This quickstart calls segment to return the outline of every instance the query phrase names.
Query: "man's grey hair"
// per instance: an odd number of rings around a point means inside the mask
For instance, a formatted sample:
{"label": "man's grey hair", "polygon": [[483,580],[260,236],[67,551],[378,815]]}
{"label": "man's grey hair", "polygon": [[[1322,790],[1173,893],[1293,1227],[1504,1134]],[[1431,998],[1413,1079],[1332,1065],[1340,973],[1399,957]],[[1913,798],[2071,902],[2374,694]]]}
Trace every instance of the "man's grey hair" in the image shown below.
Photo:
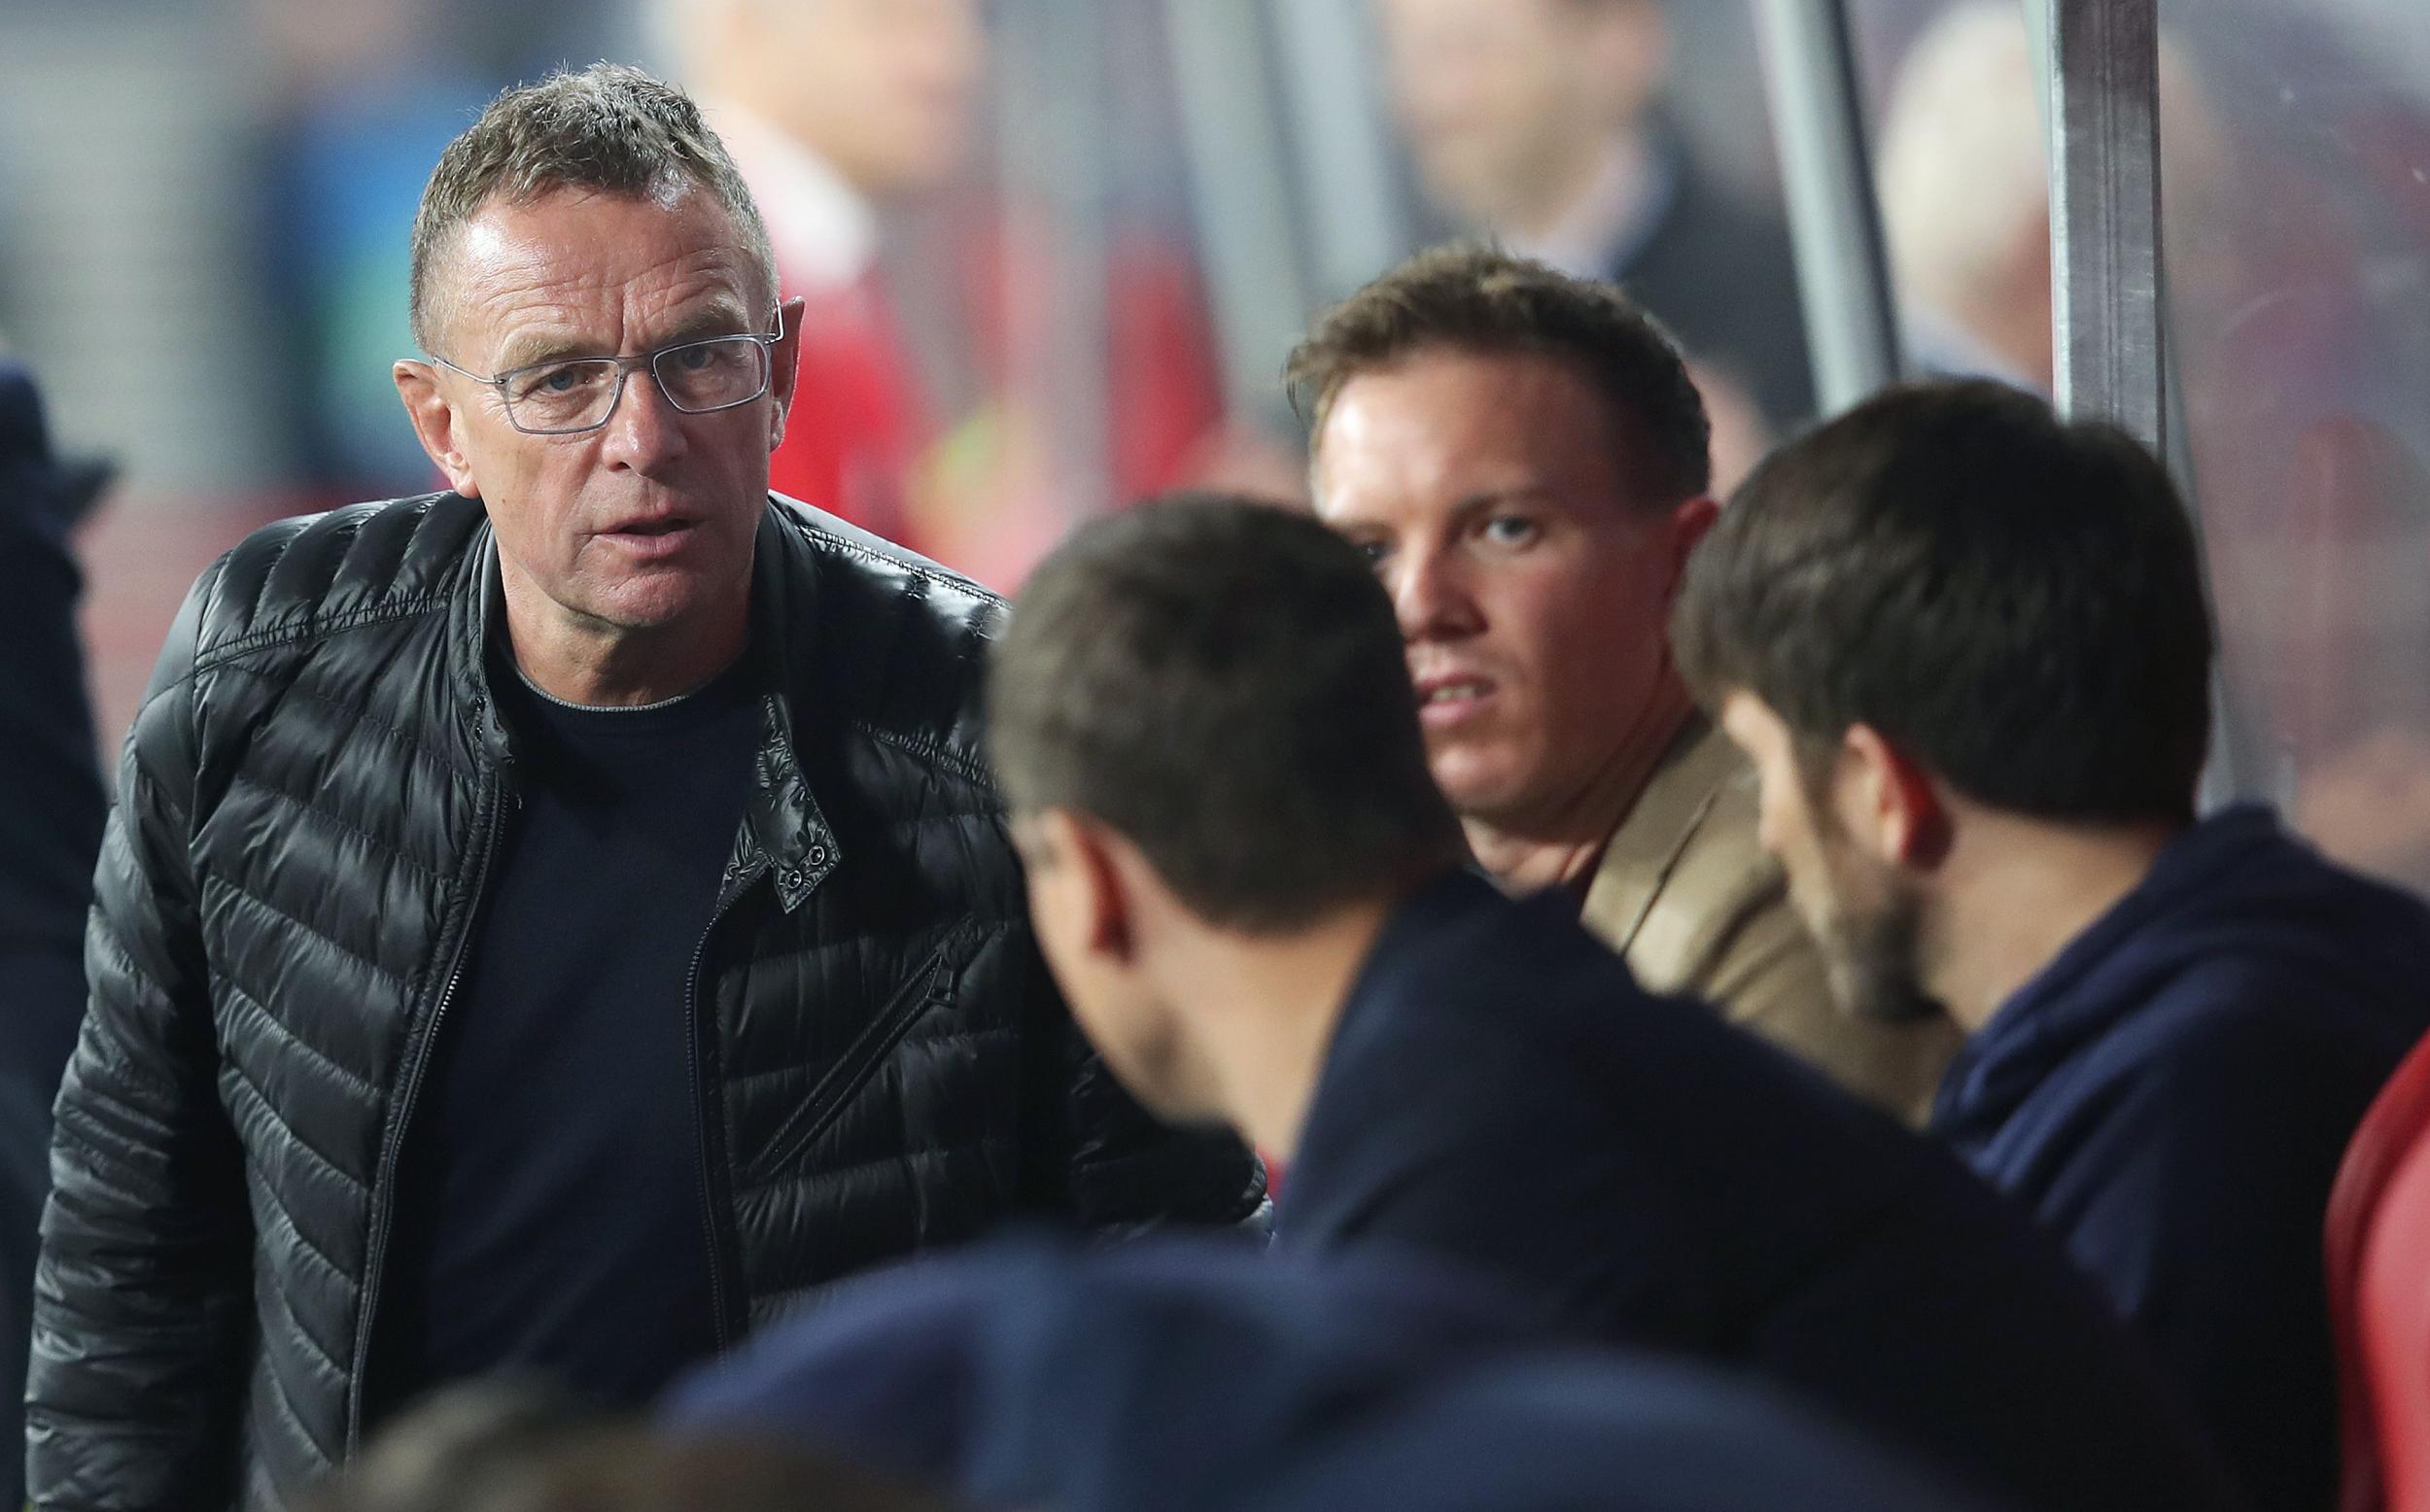
{"label": "man's grey hair", "polygon": [[634,198],[669,199],[690,185],[706,189],[728,211],[762,276],[764,301],[773,305],[777,292],[775,257],[765,223],[731,155],[685,92],[635,67],[603,62],[506,90],[487,106],[472,125],[445,148],[425,188],[411,232],[410,307],[412,336],[424,352],[435,355],[446,300],[434,279],[456,233],[495,198],[527,205],[559,190],[596,191]]}

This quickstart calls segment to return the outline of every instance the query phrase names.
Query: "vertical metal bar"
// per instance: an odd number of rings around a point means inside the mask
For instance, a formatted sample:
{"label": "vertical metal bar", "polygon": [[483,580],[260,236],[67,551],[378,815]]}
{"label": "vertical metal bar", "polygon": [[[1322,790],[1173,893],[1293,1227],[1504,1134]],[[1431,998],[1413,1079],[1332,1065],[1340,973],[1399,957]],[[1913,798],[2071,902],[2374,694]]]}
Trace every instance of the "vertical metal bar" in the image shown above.
{"label": "vertical metal bar", "polygon": [[1262,7],[1206,0],[1164,0],[1163,10],[1195,206],[1229,403],[1234,414],[1262,414],[1279,407],[1280,371],[1311,303],[1302,276],[1278,97],[1264,35]]}
{"label": "vertical metal bar", "polygon": [[[2161,198],[2162,167],[2158,0],[2022,0],[2039,58],[2052,185],[2053,321],[2057,398],[2064,414],[2113,421],[2144,440],[2167,464],[2186,497],[2201,539],[2202,512],[2168,332]],[[2199,797],[2205,810],[2267,781],[2268,750],[2219,661],[2213,668],[2214,732]],[[2215,624],[2219,611],[2205,551],[2205,586]]]}
{"label": "vertical metal bar", "polygon": [[2051,141],[2054,332],[2057,399],[2064,414],[2118,423],[2166,457],[2168,437],[2161,279],[2158,0],[2047,0]]}
{"label": "vertical metal bar", "polygon": [[1825,415],[1847,408],[1900,376],[1901,353],[1894,300],[1866,139],[1853,41],[1842,0],[1757,0],[1757,13],[1818,397]]}
{"label": "vertical metal bar", "polygon": [[1103,374],[1108,336],[1107,135],[1110,112],[1102,10],[1109,0],[1032,0],[1022,26],[1003,28],[996,137],[1002,173],[1015,207],[1014,247],[1003,270],[1013,394],[1053,398],[1040,404],[1050,494],[1070,519],[1084,519],[1115,508],[1110,406]]}
{"label": "vertical metal bar", "polygon": [[1309,222],[1317,292],[1326,299],[1343,296],[1384,270],[1407,251],[1411,233],[1397,191],[1395,154],[1367,0],[1286,0],[1273,9],[1278,48],[1295,121],[1304,204],[1325,208]]}

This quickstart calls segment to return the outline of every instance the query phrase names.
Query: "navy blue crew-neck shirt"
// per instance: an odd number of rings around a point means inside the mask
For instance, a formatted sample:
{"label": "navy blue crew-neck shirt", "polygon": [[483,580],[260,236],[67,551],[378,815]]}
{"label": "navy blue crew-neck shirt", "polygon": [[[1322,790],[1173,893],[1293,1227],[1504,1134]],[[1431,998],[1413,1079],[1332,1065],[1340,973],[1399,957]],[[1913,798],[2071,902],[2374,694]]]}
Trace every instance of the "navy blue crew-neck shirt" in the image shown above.
{"label": "navy blue crew-neck shirt", "polygon": [[635,1407],[716,1345],[700,1121],[689,1024],[694,967],[741,825],[762,716],[742,664],[689,697],[642,708],[592,709],[558,703],[522,684],[510,669],[492,671],[516,741],[517,797],[491,866],[483,910],[407,1125],[370,1370],[372,1411],[384,1414],[445,1383],[503,1368],[549,1377],[607,1407]]}

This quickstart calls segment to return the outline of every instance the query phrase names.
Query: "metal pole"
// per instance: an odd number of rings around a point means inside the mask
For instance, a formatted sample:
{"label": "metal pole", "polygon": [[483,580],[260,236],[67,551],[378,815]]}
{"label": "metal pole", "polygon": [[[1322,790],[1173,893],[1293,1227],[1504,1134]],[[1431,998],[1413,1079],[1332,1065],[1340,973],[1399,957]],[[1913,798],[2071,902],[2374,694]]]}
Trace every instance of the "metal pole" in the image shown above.
{"label": "metal pole", "polygon": [[[2158,0],[2024,0],[2027,20],[2039,53],[2052,179],[2053,322],[2057,397],[2063,413],[2113,421],[2144,440],[2169,466],[2188,498],[2199,537],[2203,521],[2169,343],[2162,233]],[[2214,736],[2200,797],[2208,809],[2267,779],[2268,753],[2220,663],[2213,669]],[[2205,587],[2218,613],[2205,552]]]}
{"label": "metal pole", "polygon": [[1107,134],[1110,113],[1103,50],[1104,7],[1122,0],[1043,0],[1030,6],[1025,26],[1005,28],[997,125],[1001,168],[1025,215],[1043,214],[1034,226],[1044,264],[1007,257],[1003,291],[1013,334],[1010,356],[1016,395],[1054,395],[1041,414],[1051,495],[1066,523],[1101,514],[1128,501],[1115,498],[1110,407],[1103,371],[1108,336]]}
{"label": "metal pole", "polygon": [[1853,43],[1842,0],[1758,0],[1757,11],[1803,306],[1820,406],[1825,415],[1843,410],[1899,378],[1901,350],[1886,247],[1866,141]]}
{"label": "metal pole", "polygon": [[1327,300],[1342,297],[1385,270],[1408,251],[1411,234],[1398,192],[1394,145],[1366,0],[1285,0],[1272,8],[1276,47],[1294,120],[1304,204],[1325,208],[1308,220],[1316,294]]}
{"label": "metal pole", "polygon": [[2054,351],[2058,403],[2066,415],[2114,421],[2167,457],[2168,437],[2161,275],[2158,0],[2038,0],[2047,15],[2051,140]]}
{"label": "metal pole", "polygon": [[1280,370],[1304,322],[1311,301],[1302,277],[1281,121],[1283,113],[1269,62],[1262,8],[1199,0],[1164,0],[1163,10],[1195,206],[1230,408],[1234,415],[1253,415],[1280,409]]}

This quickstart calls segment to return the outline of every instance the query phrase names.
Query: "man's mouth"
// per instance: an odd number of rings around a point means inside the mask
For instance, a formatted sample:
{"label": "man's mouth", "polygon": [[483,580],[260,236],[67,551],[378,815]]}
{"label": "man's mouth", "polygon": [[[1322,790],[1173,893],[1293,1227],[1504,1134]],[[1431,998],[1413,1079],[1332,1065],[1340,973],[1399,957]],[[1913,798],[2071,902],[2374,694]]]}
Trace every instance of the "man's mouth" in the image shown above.
{"label": "man's mouth", "polygon": [[601,533],[601,537],[630,557],[645,561],[674,557],[687,550],[690,537],[701,522],[693,517],[662,516],[624,522]]}
{"label": "man's mouth", "polygon": [[1480,678],[1466,678],[1441,681],[1428,685],[1421,694],[1419,700],[1421,706],[1434,706],[1480,698],[1490,691],[1490,684]]}
{"label": "man's mouth", "polygon": [[1415,685],[1420,724],[1429,729],[1458,725],[1486,706],[1496,694],[1496,686],[1490,678],[1466,674],[1445,674],[1421,679]]}

